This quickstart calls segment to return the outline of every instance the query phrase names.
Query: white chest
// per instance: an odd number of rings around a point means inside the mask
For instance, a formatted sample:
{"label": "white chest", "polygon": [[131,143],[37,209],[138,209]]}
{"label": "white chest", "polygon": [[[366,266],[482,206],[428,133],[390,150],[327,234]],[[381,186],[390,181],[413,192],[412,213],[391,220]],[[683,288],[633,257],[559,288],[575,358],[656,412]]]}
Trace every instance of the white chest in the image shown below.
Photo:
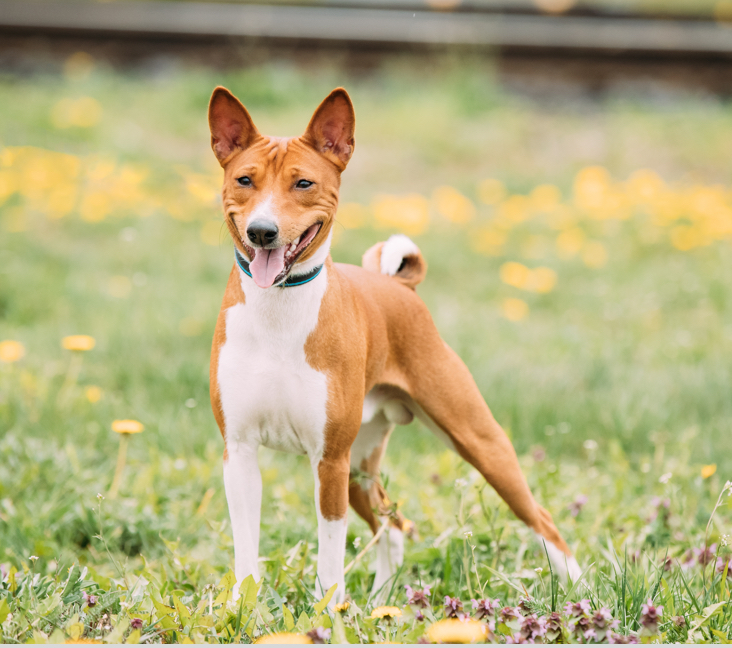
{"label": "white chest", "polygon": [[327,285],[325,268],[316,279],[306,285],[293,288],[260,290],[248,276],[241,280],[247,302],[230,307],[226,313],[226,341],[219,352],[218,378],[227,442],[261,445],[274,449],[317,457],[322,454],[328,392],[326,375],[312,368],[307,362],[304,349],[308,336],[316,327],[321,300]]}

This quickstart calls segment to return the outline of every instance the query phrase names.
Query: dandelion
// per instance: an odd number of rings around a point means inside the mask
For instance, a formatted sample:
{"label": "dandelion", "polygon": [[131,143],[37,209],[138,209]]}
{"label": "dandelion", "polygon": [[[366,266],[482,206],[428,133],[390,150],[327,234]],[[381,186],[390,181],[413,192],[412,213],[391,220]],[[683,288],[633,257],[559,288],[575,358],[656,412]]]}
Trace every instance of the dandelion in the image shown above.
{"label": "dandelion", "polygon": [[414,605],[421,608],[426,608],[430,606],[428,598],[431,592],[428,586],[422,590],[414,590],[411,586],[407,585],[405,587],[408,599],[407,603],[410,605]]}
{"label": "dandelion", "polygon": [[93,404],[99,401],[103,397],[103,392],[101,388],[95,385],[91,385],[85,388],[85,395],[88,401]]}
{"label": "dandelion", "polygon": [[139,618],[134,618],[131,620],[130,627],[134,630],[141,630],[143,626],[143,620]]}
{"label": "dandelion", "polygon": [[112,484],[108,496],[112,499],[116,498],[119,488],[126,461],[127,447],[130,434],[141,433],[144,429],[144,425],[137,420],[115,420],[112,424],[112,430],[120,435],[120,443],[116,468]]}
{"label": "dandelion", "polygon": [[445,596],[444,602],[445,606],[445,616],[448,618],[460,618],[462,615],[463,605],[460,599],[456,597]]}
{"label": "dandelion", "polygon": [[652,599],[649,598],[646,604],[642,605],[640,623],[649,633],[654,635],[657,634],[659,621],[662,615],[663,607],[654,605]]}
{"label": "dandelion", "polygon": [[379,606],[381,607],[374,608],[371,613],[370,618],[375,619],[386,619],[388,620],[403,616],[402,615],[402,611],[397,607],[393,606]]}
{"label": "dandelion", "polygon": [[471,603],[475,615],[479,620],[488,617],[494,616],[496,611],[500,608],[500,603],[499,599],[479,599],[481,600],[471,599]]}
{"label": "dandelion", "polygon": [[82,352],[91,350],[95,347],[96,343],[95,339],[88,335],[70,335],[72,336],[67,336],[62,339],[62,348],[69,350]]}
{"label": "dandelion", "polygon": [[502,303],[502,310],[504,317],[510,321],[515,322],[521,321],[523,319],[529,314],[529,305],[524,301],[517,298],[505,298]]}
{"label": "dandelion", "polygon": [[464,644],[483,642],[488,638],[488,628],[481,622],[471,619],[460,620],[456,619],[446,619],[437,622],[430,627],[427,632],[429,640],[433,643]]}
{"label": "dandelion", "polygon": [[21,342],[13,340],[4,340],[0,342],[0,362],[8,363],[8,364],[16,362],[22,358],[23,358],[26,352],[24,346]]}
{"label": "dandelion", "polygon": [[338,613],[344,613],[348,610],[350,606],[350,602],[347,601],[334,605],[334,611]]}
{"label": "dandelion", "polygon": [[711,465],[706,465],[702,467],[701,471],[701,475],[703,479],[708,479],[716,473],[717,468],[717,464],[709,464]]}
{"label": "dandelion", "polygon": [[96,342],[93,337],[86,335],[72,335],[62,338],[61,344],[64,349],[72,351],[72,355],[63,385],[59,391],[57,398],[57,403],[62,404],[66,402],[71,391],[77,383],[82,364],[82,358],[83,352],[91,350],[95,347]]}
{"label": "dandelion", "polygon": [[328,642],[330,638],[331,634],[331,629],[327,629],[321,626],[306,633],[306,636],[310,638],[313,644],[324,644]]}
{"label": "dandelion", "polygon": [[261,636],[253,643],[260,644],[312,644],[313,642],[309,636],[301,634],[289,633],[273,633],[273,634]]}

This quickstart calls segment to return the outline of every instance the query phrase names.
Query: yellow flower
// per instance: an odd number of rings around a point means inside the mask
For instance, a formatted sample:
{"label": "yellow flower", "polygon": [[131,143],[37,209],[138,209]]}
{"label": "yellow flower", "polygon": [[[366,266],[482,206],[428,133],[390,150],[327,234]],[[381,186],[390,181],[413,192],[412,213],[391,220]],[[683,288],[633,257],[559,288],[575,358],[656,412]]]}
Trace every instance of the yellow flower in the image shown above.
{"label": "yellow flower", "polygon": [[311,639],[305,635],[292,633],[273,633],[273,634],[261,636],[253,643],[260,644],[311,644],[313,643]]}
{"label": "yellow flower", "polygon": [[515,322],[522,320],[529,314],[529,305],[524,301],[517,298],[507,298],[503,300],[502,309],[504,316],[509,320]]}
{"label": "yellow flower", "polygon": [[433,200],[438,213],[451,222],[459,224],[463,224],[468,222],[474,218],[476,210],[471,200],[452,187],[448,186],[439,186],[433,193]]}
{"label": "yellow flower", "polygon": [[427,200],[419,194],[411,194],[403,196],[381,195],[375,197],[372,207],[377,226],[381,228],[393,228],[398,229],[409,235],[416,235],[422,233],[427,227],[429,223],[429,206]]}
{"label": "yellow flower", "polygon": [[12,363],[21,359],[25,354],[25,348],[23,344],[14,340],[5,340],[0,343],[0,361],[7,363]]}
{"label": "yellow flower", "polygon": [[433,624],[428,630],[427,635],[431,642],[436,643],[454,643],[465,644],[485,641],[489,635],[485,625],[476,620],[470,619],[463,620],[453,619],[446,619]]}
{"label": "yellow flower", "polygon": [[564,259],[568,259],[579,252],[585,240],[585,234],[579,227],[574,227],[564,231],[557,236],[556,243],[559,256]]}
{"label": "yellow flower", "polygon": [[383,606],[373,609],[370,618],[375,619],[381,619],[385,618],[389,619],[398,617],[402,616],[402,611],[398,608],[394,606]]}
{"label": "yellow flower", "polygon": [[702,479],[706,479],[714,475],[717,469],[717,464],[709,464],[711,465],[706,465],[702,467],[701,472]]}
{"label": "yellow flower", "polygon": [[69,350],[76,351],[87,351],[93,349],[95,346],[96,342],[93,337],[86,335],[74,335],[70,336],[67,336],[62,339],[62,347]]}
{"label": "yellow flower", "polygon": [[556,285],[557,281],[557,274],[553,269],[541,266],[534,269],[531,273],[528,284],[526,288],[535,292],[542,293],[548,293],[552,291]]}
{"label": "yellow flower", "polygon": [[115,420],[112,424],[112,430],[120,434],[132,434],[141,433],[144,429],[144,425],[138,421],[134,420]]}
{"label": "yellow flower", "polygon": [[351,603],[347,601],[345,602],[334,605],[334,611],[337,612],[346,612],[349,608]]}
{"label": "yellow flower", "polygon": [[516,262],[505,262],[500,268],[499,272],[501,280],[508,285],[518,288],[524,288],[529,280],[531,274],[531,270],[523,264]]}
{"label": "yellow flower", "polygon": [[95,403],[102,399],[103,393],[101,388],[95,385],[91,385],[85,388],[85,394],[87,398],[90,403]]}
{"label": "yellow flower", "polygon": [[347,229],[356,229],[362,227],[367,223],[369,216],[368,208],[358,203],[345,203],[339,206],[336,217],[337,221],[343,225]]}

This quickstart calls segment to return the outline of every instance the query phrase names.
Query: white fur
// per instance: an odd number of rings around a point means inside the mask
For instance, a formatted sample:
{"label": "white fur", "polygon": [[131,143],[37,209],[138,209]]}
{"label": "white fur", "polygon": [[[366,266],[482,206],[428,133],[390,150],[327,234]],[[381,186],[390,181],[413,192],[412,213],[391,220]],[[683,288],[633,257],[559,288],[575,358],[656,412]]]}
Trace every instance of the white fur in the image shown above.
{"label": "white fur", "polygon": [[351,467],[360,470],[362,460],[370,457],[373,452],[391,432],[396,424],[402,425],[410,423],[413,417],[410,411],[401,401],[394,399],[389,391],[377,386],[372,389],[365,397],[362,414],[362,424],[357,436],[351,448]]}
{"label": "white fur", "polygon": [[231,520],[235,554],[235,572],[237,583],[234,594],[238,599],[240,583],[250,574],[259,581],[258,556],[260,525],[262,482],[257,457],[257,446],[231,441],[227,443],[228,457],[224,464],[224,482]]}
{"label": "white fur", "polygon": [[279,221],[278,216],[274,208],[274,203],[273,196],[271,193],[261,199],[251,212],[247,220],[247,227],[255,220],[263,220],[273,222],[279,226]]}
{"label": "white fur", "polygon": [[318,461],[312,461],[315,485],[315,500],[318,523],[318,559],[316,589],[316,596],[321,597],[336,583],[337,589],[329,604],[331,606],[344,600],[345,596],[345,580],[344,567],[347,531],[347,515],[337,520],[328,520],[323,517],[320,508],[320,485],[318,475]]}
{"label": "white fur", "polygon": [[256,460],[259,445],[290,452],[308,454],[314,461],[322,456],[328,392],[326,375],[313,369],[306,361],[304,348],[307,338],[317,324],[320,304],[327,287],[327,269],[312,281],[296,288],[259,288],[252,279],[240,271],[241,284],[247,303],[231,306],[226,313],[226,340],[220,351],[217,377],[224,420],[228,458],[223,471],[235,545],[235,571],[238,583],[249,574],[258,577],[257,561],[261,499],[261,480]]}
{"label": "white fur", "polygon": [[413,241],[403,234],[394,234],[385,243],[381,251],[380,269],[382,274],[393,276],[397,273],[402,262],[405,257],[419,254],[419,249]]}
{"label": "white fur", "polygon": [[546,545],[546,550],[553,570],[558,574],[561,579],[566,581],[568,576],[574,583],[581,577],[582,571],[576,560],[573,556],[568,557],[558,548],[552,543],[539,534],[535,534],[539,543],[542,548]]}
{"label": "white fur", "polygon": [[385,531],[377,543],[377,548],[375,577],[372,589],[372,595],[376,602],[383,603],[388,595],[392,585],[387,584],[403,561],[404,557],[404,535],[401,530],[390,525]]}

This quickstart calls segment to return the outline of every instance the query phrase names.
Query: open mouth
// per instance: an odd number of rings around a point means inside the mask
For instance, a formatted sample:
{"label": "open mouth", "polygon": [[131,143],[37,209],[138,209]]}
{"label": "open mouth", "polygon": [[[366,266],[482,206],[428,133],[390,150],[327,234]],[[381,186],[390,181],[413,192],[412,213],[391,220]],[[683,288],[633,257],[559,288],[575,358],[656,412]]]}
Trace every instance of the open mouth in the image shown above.
{"label": "open mouth", "polygon": [[244,243],[245,248],[250,258],[250,264],[249,269],[253,279],[260,288],[267,288],[284,280],[295,263],[312,241],[323,223],[315,223],[290,244],[274,248],[253,248]]}

